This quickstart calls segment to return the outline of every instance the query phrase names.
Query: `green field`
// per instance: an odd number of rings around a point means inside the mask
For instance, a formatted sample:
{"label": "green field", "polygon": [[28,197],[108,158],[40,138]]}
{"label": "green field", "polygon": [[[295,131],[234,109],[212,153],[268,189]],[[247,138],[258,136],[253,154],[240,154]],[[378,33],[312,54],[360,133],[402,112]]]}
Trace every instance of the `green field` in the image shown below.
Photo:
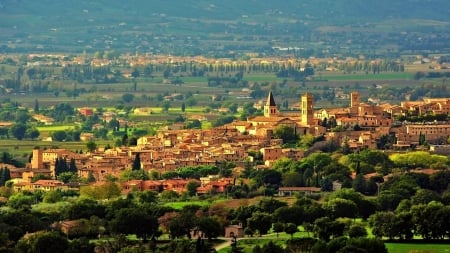
{"label": "green field", "polygon": [[[85,151],[87,150],[86,146],[86,142],[48,142],[36,140],[23,140],[19,141],[14,139],[0,139],[0,152],[8,152],[12,154],[16,157],[21,156],[25,158],[30,154],[35,147],[40,147],[41,149],[46,148],[64,148],[73,151],[77,150],[81,150]],[[106,146],[107,144],[114,145],[113,141],[96,140],[97,147],[101,148]]]}
{"label": "green field", "polygon": [[[432,244],[410,243],[385,243],[387,249],[389,253],[446,253],[450,252],[450,244]],[[242,248],[244,253],[252,253],[254,246],[259,245],[261,246],[268,243],[270,240],[280,245],[285,246],[283,242],[291,237],[285,233],[280,233],[278,238],[273,234],[257,238],[248,238],[242,239],[238,241],[238,247]],[[231,247],[227,247],[218,251],[218,253],[227,253],[231,251]],[[306,236],[305,232],[299,232],[295,234],[294,233],[294,237]]]}
{"label": "green field", "polygon": [[212,204],[212,203],[213,202],[204,200],[205,201],[198,200],[195,200],[191,201],[170,202],[163,204],[166,206],[171,207],[177,210],[181,210],[184,206],[192,205],[196,205],[204,207],[204,206],[208,206]]}
{"label": "green field", "polygon": [[356,74],[342,74],[328,75],[324,75],[320,76],[320,81],[321,80],[336,81],[355,81],[362,80],[360,81],[367,80],[412,80],[413,78],[413,73],[405,72],[393,72],[391,73],[387,72],[389,73],[371,74],[362,74],[364,73]]}
{"label": "green field", "polygon": [[450,244],[431,244],[411,243],[385,243],[386,246],[389,252],[390,253],[446,253],[450,252]]}
{"label": "green field", "polygon": [[[263,246],[271,241],[285,248],[285,241],[291,238],[291,236],[283,232],[277,236],[276,233],[267,234],[260,237],[259,238],[257,234],[253,237],[248,237],[242,238],[238,240],[238,247],[243,249],[243,253],[252,253],[254,246],[258,245]],[[304,237],[308,237],[312,235],[311,233],[307,233],[303,231],[294,233],[294,238]],[[232,247],[227,247],[218,251],[218,253],[229,253]],[[298,227],[302,230],[302,227]]]}

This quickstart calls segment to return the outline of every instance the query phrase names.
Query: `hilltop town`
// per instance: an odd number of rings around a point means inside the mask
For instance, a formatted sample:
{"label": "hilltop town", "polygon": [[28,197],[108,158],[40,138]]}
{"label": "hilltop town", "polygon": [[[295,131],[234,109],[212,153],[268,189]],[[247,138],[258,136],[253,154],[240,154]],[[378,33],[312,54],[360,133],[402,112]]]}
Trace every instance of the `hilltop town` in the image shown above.
{"label": "hilltop town", "polygon": [[0,2],[0,253],[145,253],[296,253],[300,252],[429,253],[449,252],[450,224],[450,26],[449,0],[305,1],[134,0],[130,1],[14,0]]}
{"label": "hilltop town", "polygon": [[[291,129],[299,136],[311,135],[315,138],[320,138],[325,143],[336,143],[340,147],[346,147],[352,152],[368,149],[410,150],[416,147],[424,147],[425,142],[431,152],[448,155],[450,147],[447,143],[450,133],[450,125],[446,119],[415,122],[394,120],[400,116],[445,115],[450,114],[450,99],[425,99],[421,101],[406,101],[398,105],[383,104],[375,105],[362,102],[358,92],[351,92],[350,97],[350,106],[345,108],[322,109],[314,111],[314,96],[308,93],[303,94],[300,99],[300,111],[280,112],[271,91],[263,108],[263,115],[249,117],[244,121],[237,121],[218,127],[204,130],[194,129],[161,130],[155,136],[145,136],[138,138],[135,146],[120,146],[106,149],[98,148],[82,154],[62,148],[56,149],[34,149],[31,161],[25,168],[10,168],[15,190],[48,190],[77,188],[81,185],[66,184],[56,179],[57,169],[57,161],[61,159],[75,164],[78,175],[82,178],[91,178],[93,182],[104,182],[110,177],[119,178],[123,172],[132,169],[132,164],[138,159],[138,169],[155,174],[157,179],[149,180],[132,180],[121,183],[124,193],[132,189],[161,191],[166,190],[173,190],[179,193],[185,192],[190,178],[163,180],[161,175],[185,167],[216,166],[220,163],[231,163],[235,165],[229,177],[217,177],[217,175],[206,175],[198,185],[198,193],[224,192],[227,186],[232,185],[244,168],[256,160],[255,154],[261,154],[261,161],[256,168],[264,170],[270,169],[274,162],[283,158],[302,159],[308,151],[303,148],[285,146],[282,139],[276,137],[275,131],[283,127]],[[78,113],[92,115],[94,110],[87,108],[81,108]],[[32,181],[38,174],[47,176],[47,180]],[[391,143],[382,143],[387,137],[391,137]],[[83,136],[92,141],[93,136]]]}

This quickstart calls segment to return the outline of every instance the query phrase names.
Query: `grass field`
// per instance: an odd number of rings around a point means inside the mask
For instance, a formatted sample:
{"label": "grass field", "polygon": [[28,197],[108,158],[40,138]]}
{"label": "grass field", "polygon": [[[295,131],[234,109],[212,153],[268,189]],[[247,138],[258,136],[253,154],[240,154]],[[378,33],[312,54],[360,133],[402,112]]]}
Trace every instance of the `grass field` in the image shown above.
{"label": "grass field", "polygon": [[[272,233],[259,237],[256,235],[253,237],[249,237],[241,238],[238,242],[238,247],[242,249],[244,253],[252,253],[254,247],[257,245],[263,246],[263,245],[268,243],[271,241],[283,247],[285,247],[285,241],[286,241],[291,238],[291,236],[283,232],[277,236],[276,233]],[[311,236],[313,234],[307,234],[306,232],[302,231],[294,234],[294,238],[305,237]],[[218,251],[218,253],[229,253],[231,249],[231,247],[227,247]]]}
{"label": "grass field", "polygon": [[343,81],[372,80],[409,80],[413,79],[413,73],[405,72],[393,72],[391,73],[387,72],[389,73],[371,74],[342,74],[328,75],[324,75],[320,76],[321,81],[322,80],[335,81]]}
{"label": "grass field", "polygon": [[449,253],[450,251],[450,244],[431,244],[411,243],[385,243],[389,253]]}
{"label": "grass field", "polygon": [[213,202],[207,201],[200,201],[202,200],[194,201],[196,200],[192,201],[170,202],[163,204],[166,206],[171,207],[177,210],[179,210],[183,208],[184,206],[191,205],[206,206],[210,205]]}
{"label": "grass field", "polygon": [[[389,253],[446,253],[450,252],[450,244],[431,244],[409,243],[385,243],[386,247]],[[252,253],[254,246],[259,245],[261,246],[271,241],[284,246],[284,241],[290,238],[290,236],[284,233],[280,233],[279,239],[273,234],[259,238],[249,239],[242,239],[238,241],[238,247],[242,248],[244,253]],[[229,253],[232,247],[227,247],[218,251],[218,253]],[[297,232],[294,236],[298,238],[300,234],[305,232]]]}
{"label": "grass field", "polygon": [[[34,140],[35,141],[29,140],[23,140],[19,141],[14,139],[0,139],[0,152],[10,152],[13,156],[18,157],[26,158],[32,151],[36,147],[40,147],[41,149],[46,148],[65,148],[72,151],[81,150],[85,151],[87,150],[86,146],[86,142],[49,142]],[[97,147],[105,147],[107,144],[114,145],[113,141],[96,140]]]}

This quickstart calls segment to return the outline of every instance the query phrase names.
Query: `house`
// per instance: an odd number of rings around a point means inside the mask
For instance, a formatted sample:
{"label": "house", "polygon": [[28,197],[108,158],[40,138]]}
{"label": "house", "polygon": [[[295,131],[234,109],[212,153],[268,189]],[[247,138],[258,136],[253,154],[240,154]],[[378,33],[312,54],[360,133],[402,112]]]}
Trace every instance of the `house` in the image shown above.
{"label": "house", "polygon": [[78,110],[80,114],[86,117],[94,115],[92,114],[94,113],[92,108],[84,107],[83,108],[79,108]]}
{"label": "house", "polygon": [[32,189],[35,190],[51,191],[56,190],[61,190],[68,189],[68,186],[67,186],[62,182],[58,180],[39,180],[33,183],[32,184]]}
{"label": "house", "polygon": [[225,228],[225,235],[223,235],[227,238],[231,238],[233,237],[240,238],[244,237],[244,228],[241,223],[237,225],[230,225],[226,227]]}
{"label": "house", "polygon": [[94,139],[94,134],[92,133],[81,133],[80,136],[80,140],[83,141],[93,141]]}
{"label": "house", "polygon": [[35,114],[31,117],[34,119],[39,122],[43,123],[45,125],[52,125],[54,123],[54,119],[50,117],[43,115],[39,114]]}

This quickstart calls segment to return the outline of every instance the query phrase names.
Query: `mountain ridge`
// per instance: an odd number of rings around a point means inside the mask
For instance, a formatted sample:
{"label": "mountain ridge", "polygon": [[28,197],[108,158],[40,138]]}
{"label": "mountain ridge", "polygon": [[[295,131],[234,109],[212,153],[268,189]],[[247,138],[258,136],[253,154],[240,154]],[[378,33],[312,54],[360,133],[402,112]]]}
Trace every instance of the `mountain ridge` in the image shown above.
{"label": "mountain ridge", "polygon": [[[274,44],[283,46],[308,47],[319,45],[324,42],[329,44],[318,50],[322,50],[334,45],[345,46],[346,41],[360,41],[357,47],[377,46],[377,41],[382,40],[391,47],[390,36],[394,36],[396,41],[402,40],[400,32],[419,33],[414,37],[406,38],[406,43],[413,43],[415,48],[424,48],[428,46],[416,45],[415,37],[441,36],[440,41],[434,42],[432,48],[436,48],[449,37],[450,23],[450,1],[444,0],[381,0],[377,1],[329,0],[302,1],[296,0],[264,1],[250,0],[246,1],[230,0],[225,1],[211,0],[173,0],[169,1],[157,0],[129,0],[125,2],[117,0],[57,0],[0,0],[0,52],[45,50],[56,51],[109,50],[157,52],[189,54],[199,54],[202,50],[208,52],[221,50],[228,51],[266,51]],[[365,43],[370,40],[374,41],[372,45]],[[207,41],[202,44],[197,41]]]}

